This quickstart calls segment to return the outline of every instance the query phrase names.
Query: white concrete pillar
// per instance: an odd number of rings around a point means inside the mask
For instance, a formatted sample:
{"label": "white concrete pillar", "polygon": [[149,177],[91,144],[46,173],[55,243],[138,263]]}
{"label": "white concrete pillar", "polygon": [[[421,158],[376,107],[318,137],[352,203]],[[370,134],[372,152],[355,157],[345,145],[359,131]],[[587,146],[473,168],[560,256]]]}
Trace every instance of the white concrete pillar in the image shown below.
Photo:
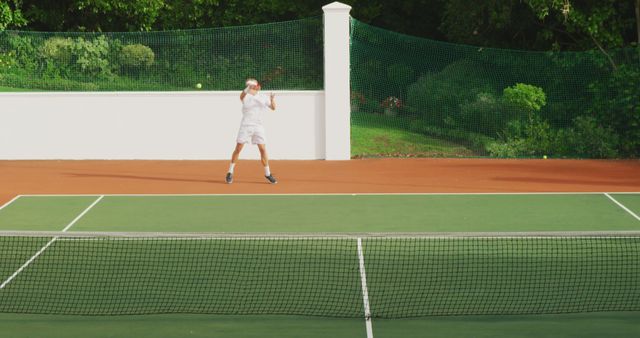
{"label": "white concrete pillar", "polygon": [[323,7],[324,15],[324,79],[325,101],[325,159],[330,160],[350,160],[350,14],[351,7],[339,2],[334,2]]}

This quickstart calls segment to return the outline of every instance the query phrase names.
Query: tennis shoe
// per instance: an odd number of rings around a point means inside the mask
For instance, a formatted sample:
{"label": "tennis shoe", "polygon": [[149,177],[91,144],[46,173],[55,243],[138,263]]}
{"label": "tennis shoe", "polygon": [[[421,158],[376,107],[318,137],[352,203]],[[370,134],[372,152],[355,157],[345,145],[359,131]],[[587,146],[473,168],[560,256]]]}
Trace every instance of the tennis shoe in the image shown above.
{"label": "tennis shoe", "polygon": [[233,181],[233,174],[229,172],[228,172],[226,176],[225,180],[227,184],[231,184]]}
{"label": "tennis shoe", "polygon": [[265,176],[265,178],[272,184],[276,184],[277,182],[277,180],[271,175]]}

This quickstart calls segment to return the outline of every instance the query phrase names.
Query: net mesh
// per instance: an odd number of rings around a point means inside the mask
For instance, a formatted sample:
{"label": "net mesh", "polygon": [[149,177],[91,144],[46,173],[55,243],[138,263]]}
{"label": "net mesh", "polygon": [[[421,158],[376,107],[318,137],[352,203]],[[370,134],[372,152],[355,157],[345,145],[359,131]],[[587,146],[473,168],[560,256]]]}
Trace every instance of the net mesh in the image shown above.
{"label": "net mesh", "polygon": [[362,258],[358,252],[357,237],[343,235],[267,235],[235,236],[199,235],[187,238],[183,235],[54,233],[5,234],[0,237],[0,312],[51,314],[107,315],[175,313],[232,314],[283,314],[337,317],[364,317],[363,294],[359,258],[364,261],[372,316],[378,318],[398,318],[439,315],[534,314],[604,311],[640,311],[640,234],[584,236],[564,235],[424,235],[357,235],[362,241]]}
{"label": "net mesh", "polygon": [[243,89],[245,78],[256,77],[264,83],[263,87],[270,89],[321,89],[323,85],[323,41],[321,16],[301,20],[249,26],[191,30],[123,33],[52,33],[17,31],[0,31],[0,84],[5,90],[90,91],[132,91],[231,90]]}
{"label": "net mesh", "polygon": [[537,52],[484,48],[440,42],[400,34],[365,24],[352,18],[351,33],[351,99],[353,156],[433,156],[456,157],[490,156],[505,157],[531,157],[544,156],[590,158],[640,156],[640,128],[636,127],[640,121],[640,49],[634,48],[606,51],[566,52]]}

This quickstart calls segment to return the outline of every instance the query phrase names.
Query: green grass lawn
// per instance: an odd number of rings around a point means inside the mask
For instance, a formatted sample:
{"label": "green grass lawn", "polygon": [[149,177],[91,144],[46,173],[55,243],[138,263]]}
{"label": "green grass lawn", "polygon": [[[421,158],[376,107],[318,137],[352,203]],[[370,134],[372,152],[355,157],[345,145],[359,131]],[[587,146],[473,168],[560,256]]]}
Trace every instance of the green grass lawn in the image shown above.
{"label": "green grass lawn", "polygon": [[473,151],[462,145],[427,136],[422,134],[409,131],[408,128],[411,123],[410,117],[393,117],[375,114],[361,113],[352,113],[351,124],[351,153],[353,157],[468,157],[477,156]]}
{"label": "green grass lawn", "polygon": [[34,89],[13,88],[13,87],[0,86],[0,92],[27,92],[38,91]]}

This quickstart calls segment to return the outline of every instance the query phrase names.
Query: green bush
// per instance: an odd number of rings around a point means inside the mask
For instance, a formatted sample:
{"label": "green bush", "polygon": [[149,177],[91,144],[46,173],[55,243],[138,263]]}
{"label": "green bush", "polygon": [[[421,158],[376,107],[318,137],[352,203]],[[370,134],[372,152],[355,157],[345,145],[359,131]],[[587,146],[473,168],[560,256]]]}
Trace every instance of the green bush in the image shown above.
{"label": "green bush", "polygon": [[513,158],[522,157],[522,154],[526,153],[526,141],[523,139],[514,139],[507,142],[493,142],[488,145],[487,148],[488,153],[493,157],[504,158]]}
{"label": "green bush", "polygon": [[509,122],[502,136],[502,142],[495,142],[488,146],[488,150],[491,156],[498,157],[536,157],[549,154],[553,154],[556,147],[557,134],[550,126],[548,122],[537,115],[532,114],[527,121],[515,120]]}
{"label": "green bush", "polygon": [[460,104],[460,114],[461,126],[467,130],[482,133],[486,135],[495,135],[504,128],[506,122],[500,100],[493,93],[482,93],[476,94],[476,98],[472,101]]}
{"label": "green bush", "polygon": [[33,71],[37,69],[39,64],[36,43],[30,36],[21,36],[13,34],[9,34],[7,37],[7,45],[8,49],[7,52],[13,53],[15,63],[22,68],[26,70]]}
{"label": "green bush", "polygon": [[[388,80],[387,84],[395,89],[398,88],[406,88],[414,79],[415,75],[415,71],[410,67],[406,65],[402,64],[393,64],[387,68],[387,73],[386,75]],[[403,96],[405,93],[397,93],[396,96]]]}
{"label": "green bush", "polygon": [[119,60],[121,66],[131,69],[139,70],[150,67],[154,63],[155,55],[152,49],[144,45],[140,44],[130,44],[122,47]]}
{"label": "green bush", "polygon": [[71,48],[73,57],[75,61],[75,66],[79,73],[86,76],[109,76],[112,74],[108,58],[110,53],[109,42],[104,36],[100,36],[92,40],[86,40],[80,37],[76,38]]}
{"label": "green bush", "polygon": [[619,155],[617,150],[619,143],[619,138],[611,128],[606,128],[598,124],[597,120],[593,117],[587,116],[580,116],[574,119],[574,124],[572,128],[564,132],[563,143],[570,145],[569,149],[565,150],[564,154],[573,156],[591,158],[615,158]]}
{"label": "green bush", "polygon": [[406,105],[420,114],[422,119],[435,126],[460,129],[460,105],[466,102],[473,102],[478,94],[494,92],[485,75],[481,73],[471,59],[464,59],[450,64],[438,73],[429,73],[422,76],[415,82],[408,87]]}
{"label": "green bush", "polygon": [[73,40],[70,38],[53,37],[44,41],[44,42],[40,48],[41,54],[44,59],[53,61],[57,65],[66,67],[66,66],[70,65],[73,59],[72,48],[74,44]]}
{"label": "green bush", "polygon": [[511,106],[516,109],[525,111],[526,113],[539,112],[546,104],[546,96],[542,88],[531,85],[521,83],[517,83],[515,86],[504,88],[503,95],[503,99],[506,104]]}
{"label": "green bush", "polygon": [[16,64],[16,60],[15,55],[13,51],[11,51],[4,53],[0,53],[0,69],[4,72],[8,72],[12,70],[12,68],[15,69]]}
{"label": "green bush", "polygon": [[619,155],[626,157],[640,157],[640,66],[630,64],[628,65],[622,65],[605,81],[594,82],[590,87],[594,97],[594,103],[592,107],[589,111],[597,120],[600,125],[606,126],[619,136],[619,144],[618,142]]}

